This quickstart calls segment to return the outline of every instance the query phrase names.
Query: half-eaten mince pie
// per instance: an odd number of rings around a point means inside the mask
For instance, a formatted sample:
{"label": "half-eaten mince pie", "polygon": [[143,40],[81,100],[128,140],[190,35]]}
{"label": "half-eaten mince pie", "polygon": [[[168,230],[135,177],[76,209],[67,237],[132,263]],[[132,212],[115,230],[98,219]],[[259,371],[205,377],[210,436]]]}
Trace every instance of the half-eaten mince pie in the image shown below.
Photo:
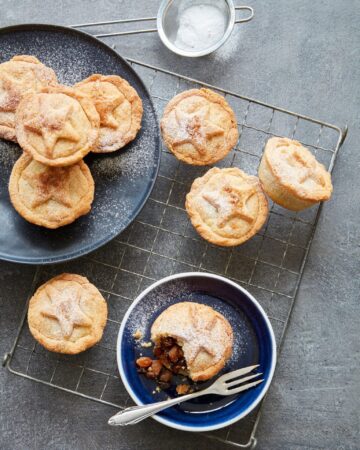
{"label": "half-eaten mince pie", "polygon": [[[194,381],[208,380],[217,374],[223,367],[232,354],[233,334],[231,326],[225,317],[207,305],[190,302],[181,302],[171,306],[161,313],[154,322],[151,329],[151,340],[155,343],[154,352],[155,360],[148,358],[141,358],[137,359],[137,365],[144,368],[147,376],[163,382],[169,382],[173,374],[178,374],[187,376]],[[179,385],[176,390],[180,394],[186,393],[186,385]]]}

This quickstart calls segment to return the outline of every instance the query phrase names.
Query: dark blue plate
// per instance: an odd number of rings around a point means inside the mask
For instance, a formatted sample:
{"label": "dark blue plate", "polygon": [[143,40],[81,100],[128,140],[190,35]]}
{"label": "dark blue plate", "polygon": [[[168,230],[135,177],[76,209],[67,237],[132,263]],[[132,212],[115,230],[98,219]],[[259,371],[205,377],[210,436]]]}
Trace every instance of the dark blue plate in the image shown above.
{"label": "dark blue plate", "polygon": [[90,213],[71,224],[56,230],[50,230],[28,223],[15,211],[10,202],[8,191],[8,182],[12,167],[21,154],[21,149],[15,144],[0,139],[0,259],[31,264],[42,264],[59,262],[75,258],[92,251],[109,241],[124,230],[135,218],[145,203],[152,189],[157,175],[160,159],[160,144],[157,117],[149,93],[140,78],[128,63],[113,50],[102,42],[83,32],[59,26],[30,24],[7,27],[0,30],[0,64],[17,54],[31,54],[56,71],[60,83],[71,85],[95,73],[119,75],[127,80],[137,91],[142,99],[144,110],[141,129],[136,139],[120,151],[102,155],[89,154],[85,159],[90,168],[95,181],[95,199]]}
{"label": "dark blue plate", "polygon": [[[156,383],[137,373],[135,361],[140,355],[152,357],[152,349],[143,347],[132,337],[135,331],[140,330],[144,337],[142,341],[149,341],[152,323],[163,310],[176,302],[191,301],[207,304],[224,315],[229,321],[233,329],[234,335],[233,355],[219,375],[243,367],[259,364],[258,370],[263,373],[264,382],[252,389],[241,394],[225,397],[215,395],[200,397],[168,409],[154,416],[155,420],[174,428],[191,431],[207,431],[224,427],[240,419],[253,410],[266,393],[273,375],[276,359],[276,347],[274,334],[270,323],[264,311],[254,298],[244,289],[232,281],[216,275],[195,272],[170,276],[155,283],[144,291],[132,304],[124,317],[119,333],[117,347],[117,357],[120,374],[125,387],[135,402],[140,405],[163,400],[175,396],[175,384],[165,391],[154,394]],[[207,387],[214,379],[197,385],[198,388]]]}

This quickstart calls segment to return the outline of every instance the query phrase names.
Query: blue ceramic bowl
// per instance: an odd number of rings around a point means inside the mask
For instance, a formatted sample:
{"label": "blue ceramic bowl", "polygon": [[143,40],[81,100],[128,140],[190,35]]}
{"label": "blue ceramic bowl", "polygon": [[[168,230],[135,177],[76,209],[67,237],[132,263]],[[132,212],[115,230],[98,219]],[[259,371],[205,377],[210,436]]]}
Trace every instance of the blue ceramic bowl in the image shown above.
{"label": "blue ceramic bowl", "polygon": [[[235,283],[225,278],[211,274],[191,272],[169,276],[155,283],[149,287],[135,299],[125,315],[120,328],[117,345],[117,360],[121,378],[129,394],[137,405],[141,405],[163,400],[176,395],[174,385],[165,391],[155,392],[155,382],[137,373],[135,361],[139,356],[152,356],[152,348],[144,348],[132,335],[139,329],[143,335],[142,342],[150,341],[150,329],[157,316],[169,306],[178,302],[191,301],[207,304],[224,315],[229,321],[233,329],[234,337],[233,355],[219,375],[243,367],[259,364],[258,370],[263,373],[264,382],[256,387],[237,395],[227,397],[211,395],[200,397],[165,410],[153,417],[158,421],[173,428],[190,431],[207,431],[222,428],[244,417],[254,409],[265,395],[273,376],[276,360],[276,346],[274,334],[270,322],[263,309],[250,293]],[[213,379],[203,383],[204,387],[212,383]]]}

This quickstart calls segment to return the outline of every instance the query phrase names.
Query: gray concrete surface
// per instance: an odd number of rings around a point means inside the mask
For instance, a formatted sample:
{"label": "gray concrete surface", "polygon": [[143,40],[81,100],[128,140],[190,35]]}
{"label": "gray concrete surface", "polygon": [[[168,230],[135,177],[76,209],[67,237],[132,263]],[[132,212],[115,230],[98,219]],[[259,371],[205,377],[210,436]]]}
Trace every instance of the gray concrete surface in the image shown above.
{"label": "gray concrete surface", "polygon": [[[335,123],[349,125],[349,135],[338,159],[333,178],[335,189],[332,200],[324,207],[279,362],[276,375],[266,402],[258,433],[258,449],[360,449],[359,420],[360,395],[359,344],[360,189],[358,185],[360,128],[359,123],[360,87],[360,3],[356,0],[330,1],[286,0],[251,0],[256,12],[255,20],[236,29],[229,43],[216,54],[199,61],[182,59],[170,54],[155,35],[111,38],[122,54],[153,63],[262,100]],[[225,448],[222,444],[203,440],[197,435],[177,432],[148,421],[134,428],[110,430],[103,421],[113,410],[14,376],[0,369],[0,449],[206,449]],[[33,22],[67,24],[80,22],[155,15],[159,1],[103,0],[74,1],[0,0],[0,25]],[[16,328],[33,273],[33,268],[0,262],[0,356],[9,348],[15,336]]]}

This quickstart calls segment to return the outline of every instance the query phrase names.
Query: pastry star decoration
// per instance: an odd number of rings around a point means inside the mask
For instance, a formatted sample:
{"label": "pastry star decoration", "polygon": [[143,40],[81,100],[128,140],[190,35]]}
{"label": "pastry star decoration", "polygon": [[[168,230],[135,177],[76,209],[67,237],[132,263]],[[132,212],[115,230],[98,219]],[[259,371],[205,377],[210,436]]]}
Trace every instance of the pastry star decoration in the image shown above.
{"label": "pastry star decoration", "polygon": [[[215,315],[210,321],[204,322],[191,308],[190,314],[191,320],[191,324],[190,326],[193,331],[191,338],[191,345],[187,349],[186,359],[189,365],[195,360],[199,353],[203,351],[207,352],[210,356],[216,356],[217,353],[216,348],[216,344],[211,342],[215,341],[212,334],[217,318]],[[179,337],[186,341],[189,337],[179,335]]]}
{"label": "pastry star decoration", "polygon": [[24,122],[24,127],[37,134],[42,136],[45,146],[46,153],[48,156],[52,156],[54,148],[58,140],[61,139],[67,140],[77,143],[80,139],[80,135],[75,129],[70,120],[73,109],[73,105],[68,104],[56,109],[57,108],[49,107],[45,108],[43,102],[40,102],[40,110],[38,114]]}
{"label": "pastry star decoration", "polygon": [[173,145],[179,145],[189,143],[193,145],[197,152],[201,155],[205,155],[207,148],[207,140],[212,137],[222,135],[224,135],[224,130],[220,127],[209,121],[209,106],[203,106],[191,113],[186,113],[178,108],[175,111],[175,115],[178,126],[175,137],[173,140]]}
{"label": "pastry star decoration", "polygon": [[220,191],[212,191],[203,194],[203,198],[211,205],[215,208],[219,216],[218,225],[219,228],[223,228],[229,221],[235,218],[239,218],[251,224],[255,218],[249,212],[246,204],[250,197],[256,193],[255,187],[248,187],[244,189],[240,189],[224,185]]}
{"label": "pastry star decoration", "polygon": [[70,208],[73,204],[70,194],[70,189],[69,182],[70,184],[69,169],[67,168],[47,167],[43,172],[33,173],[29,171],[23,171],[22,178],[26,180],[33,189],[34,197],[30,205],[32,208],[36,208],[41,205],[51,200]]}
{"label": "pastry star decoration", "polygon": [[21,83],[17,83],[12,77],[5,72],[2,72],[0,78],[0,109],[4,111],[11,111],[11,112],[15,110],[18,104],[21,99],[21,95],[19,89],[16,87]]}
{"label": "pastry star decoration", "polygon": [[324,178],[321,173],[319,173],[315,164],[311,164],[308,160],[304,159],[300,152],[299,153],[296,149],[293,154],[288,157],[288,163],[294,167],[298,168],[298,165],[295,163],[294,165],[294,160],[298,162],[303,166],[301,171],[299,171],[298,182],[301,184],[308,180],[308,179],[312,179],[315,183],[324,186],[325,182]]}
{"label": "pastry star decoration", "polygon": [[119,94],[114,97],[108,98],[110,97],[99,97],[96,101],[96,107],[100,114],[100,122],[101,126],[116,129],[120,125],[114,116],[114,112],[117,107],[122,104],[124,100],[123,96]]}
{"label": "pastry star decoration", "polygon": [[66,288],[63,290],[59,290],[53,286],[47,284],[45,291],[50,301],[50,303],[44,307],[41,312],[44,316],[58,320],[62,334],[65,339],[69,339],[73,332],[74,326],[80,326],[89,327],[92,323],[91,321],[80,308],[81,292],[81,287],[76,285]]}

